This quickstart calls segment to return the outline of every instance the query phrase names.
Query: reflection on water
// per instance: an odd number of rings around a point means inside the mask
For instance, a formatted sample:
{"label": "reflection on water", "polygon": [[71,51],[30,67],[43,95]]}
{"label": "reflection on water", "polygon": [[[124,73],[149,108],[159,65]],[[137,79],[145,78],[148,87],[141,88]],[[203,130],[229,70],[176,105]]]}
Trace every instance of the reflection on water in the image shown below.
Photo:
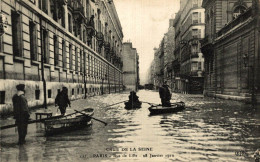
{"label": "reflection on water", "polygon": [[[128,99],[128,94],[113,94],[102,96],[98,96],[84,100],[76,101],[72,103],[73,108],[78,110],[88,107],[95,107],[95,117],[110,123],[106,126],[96,121],[93,122],[93,126],[79,130],[49,137],[44,136],[44,124],[33,124],[29,125],[29,131],[27,137],[27,143],[23,146],[16,145],[17,139],[17,135],[14,128],[1,131],[1,161],[157,161],[249,161],[253,161],[253,155],[255,150],[260,147],[259,109],[252,110],[248,105],[244,105],[239,102],[229,101],[214,99],[176,94],[173,95],[173,101],[184,101],[187,107],[191,107],[199,109],[198,111],[189,108],[176,114],[166,114],[149,116],[148,105],[143,103],[141,109],[135,110],[124,110],[124,103],[111,107],[101,108],[121,101]],[[137,94],[141,101],[156,103],[160,102],[158,93],[150,91],[141,91]],[[1,125],[13,123],[12,119],[0,120]],[[235,155],[240,151],[247,153],[240,156]],[[49,107],[50,110],[56,111],[55,107]]]}

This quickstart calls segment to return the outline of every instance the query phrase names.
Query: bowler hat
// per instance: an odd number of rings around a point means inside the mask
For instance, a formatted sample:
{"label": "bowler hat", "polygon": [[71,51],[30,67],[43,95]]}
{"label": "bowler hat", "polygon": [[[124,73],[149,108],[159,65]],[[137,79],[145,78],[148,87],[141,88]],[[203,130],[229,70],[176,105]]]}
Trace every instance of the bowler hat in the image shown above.
{"label": "bowler hat", "polygon": [[25,85],[24,84],[20,84],[16,86],[16,89],[22,91],[24,91],[25,87]]}

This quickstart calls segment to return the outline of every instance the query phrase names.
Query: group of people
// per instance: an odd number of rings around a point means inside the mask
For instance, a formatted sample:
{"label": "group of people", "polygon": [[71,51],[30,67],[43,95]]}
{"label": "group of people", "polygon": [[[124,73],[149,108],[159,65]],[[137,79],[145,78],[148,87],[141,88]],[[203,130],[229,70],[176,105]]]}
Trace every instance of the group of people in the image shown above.
{"label": "group of people", "polygon": [[[25,86],[24,84],[20,84],[16,86],[17,92],[13,97],[12,99],[13,105],[14,118],[18,129],[19,140],[18,144],[23,144],[25,143],[25,139],[27,132],[28,122],[30,119],[30,114],[29,112],[27,99],[25,97]],[[68,91],[67,87],[63,87],[61,92],[58,93],[55,99],[55,106],[58,106],[60,111],[62,115],[65,115],[66,111],[66,109],[69,105],[71,108],[71,103],[68,96]],[[171,98],[171,94],[167,82],[163,82],[165,83],[159,88],[159,94],[161,99],[162,105],[163,106],[171,106],[170,100]],[[140,102],[137,95],[135,91],[131,91],[129,97],[129,102],[131,102],[135,103]]]}
{"label": "group of people", "polygon": [[[27,132],[28,122],[30,119],[30,114],[29,112],[27,99],[25,97],[25,86],[24,84],[20,84],[16,86],[17,92],[13,97],[12,99],[13,105],[13,111],[15,122],[16,126],[17,124],[18,132],[18,136],[19,136],[18,140],[18,144],[21,145],[25,143],[25,139]],[[55,106],[59,106],[59,109],[62,115],[65,115],[66,111],[66,108],[71,105],[68,95],[68,89],[65,87],[63,87],[61,92],[58,93],[55,99]]]}

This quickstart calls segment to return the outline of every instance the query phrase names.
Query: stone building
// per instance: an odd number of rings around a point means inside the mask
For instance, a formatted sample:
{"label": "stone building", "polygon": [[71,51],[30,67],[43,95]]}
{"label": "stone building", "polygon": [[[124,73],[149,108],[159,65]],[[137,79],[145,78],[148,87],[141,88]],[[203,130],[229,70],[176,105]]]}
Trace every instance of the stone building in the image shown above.
{"label": "stone building", "polygon": [[123,84],[126,88],[126,90],[132,90],[137,91],[140,82],[139,75],[139,57],[136,48],[133,48],[131,42],[127,42],[123,43],[122,59],[124,63],[123,66],[122,70],[123,72]]}
{"label": "stone building", "polygon": [[109,0],[8,0],[0,0],[0,11],[7,19],[7,24],[8,30],[1,36],[0,43],[0,111],[8,111],[12,110],[11,98],[16,92],[15,85],[22,83],[26,85],[26,96],[30,107],[39,106],[53,103],[56,95],[64,86],[68,87],[70,100],[106,93],[119,92],[122,88],[122,62],[121,58],[123,34],[121,25],[113,2]]}
{"label": "stone building", "polygon": [[180,9],[179,11],[176,15],[173,24],[173,26],[175,30],[175,34],[174,38],[175,44],[173,60],[172,64],[173,74],[173,91],[176,92],[182,92],[184,88],[183,89],[182,82],[182,81],[180,77],[181,58],[181,39],[180,30],[181,32],[181,22],[180,20],[182,11]]}
{"label": "stone building", "polygon": [[188,93],[203,93],[203,83],[204,59],[202,54],[200,50],[200,44],[199,40],[204,39],[205,23],[204,13],[205,9],[201,7],[202,5],[202,0],[181,0],[181,12],[179,20],[180,26],[179,30],[176,29],[176,35],[180,34],[180,44],[178,44],[180,47],[180,72],[179,76],[181,81],[181,92]]}
{"label": "stone building", "polygon": [[204,94],[208,96],[221,97],[219,98],[231,99],[255,102],[255,101],[259,102],[259,52],[260,48],[259,39],[259,31],[260,27],[259,23],[260,19],[259,0],[213,0],[215,1],[203,0],[203,6],[206,11],[206,34],[205,39],[201,41],[202,45],[202,49],[205,59],[205,81]]}
{"label": "stone building", "polygon": [[168,81],[167,82],[171,89],[173,89],[173,77],[174,73],[173,72],[172,63],[174,59],[174,55],[175,41],[174,42],[175,31],[173,25],[173,23],[174,19],[170,19],[169,22],[169,27],[167,33],[165,33],[164,38],[164,57],[164,81]]}

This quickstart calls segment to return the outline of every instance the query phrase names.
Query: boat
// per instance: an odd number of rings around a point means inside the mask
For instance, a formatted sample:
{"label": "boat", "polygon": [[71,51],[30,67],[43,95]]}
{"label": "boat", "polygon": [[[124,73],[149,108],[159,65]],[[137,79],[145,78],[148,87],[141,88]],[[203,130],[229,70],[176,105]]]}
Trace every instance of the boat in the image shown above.
{"label": "boat", "polygon": [[66,132],[82,128],[92,125],[91,117],[92,117],[94,113],[94,109],[92,108],[88,108],[81,111],[79,111],[75,113],[65,114],[64,116],[57,119],[52,119],[48,120],[48,119],[44,121],[45,129],[45,135],[50,136],[48,135],[58,134],[64,132]]}
{"label": "boat", "polygon": [[161,105],[152,105],[152,106],[148,108],[150,112],[151,115],[157,114],[168,113],[173,113],[181,111],[185,109],[185,103],[183,102],[178,102],[174,103],[171,103],[171,106],[169,107],[165,107]]}
{"label": "boat", "polygon": [[127,101],[129,102],[125,102],[125,109],[129,109],[128,110],[141,108],[142,102],[131,102]]}

